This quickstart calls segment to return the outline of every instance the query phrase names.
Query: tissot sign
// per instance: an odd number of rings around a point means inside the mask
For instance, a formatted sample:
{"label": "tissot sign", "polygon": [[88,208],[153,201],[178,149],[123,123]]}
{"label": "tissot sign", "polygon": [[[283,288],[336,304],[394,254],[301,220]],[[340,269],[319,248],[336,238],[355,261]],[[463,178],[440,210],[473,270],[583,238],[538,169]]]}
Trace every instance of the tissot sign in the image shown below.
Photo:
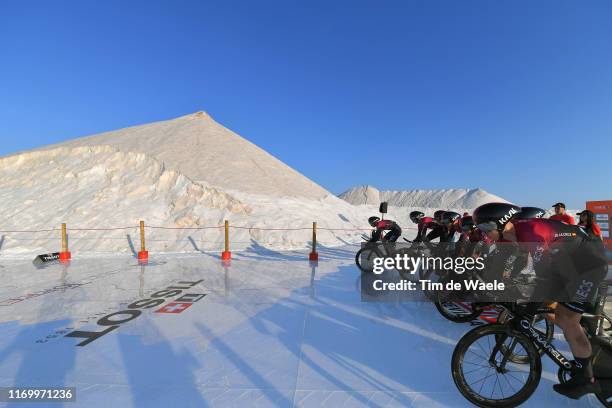
{"label": "tissot sign", "polygon": [[157,313],[164,314],[180,314],[205,296],[206,294],[186,292],[198,284],[203,280],[193,282],[189,281],[180,281],[173,285],[154,293],[148,298],[138,300],[128,305],[125,309],[114,312],[100,318],[97,322],[99,329],[91,331],[77,330],[70,332],[64,336],[85,339],[76,345],[78,346],[85,346],[125,324],[139,317],[142,313],[144,309],[151,309],[159,306],[174,298],[175,299],[154,311]]}

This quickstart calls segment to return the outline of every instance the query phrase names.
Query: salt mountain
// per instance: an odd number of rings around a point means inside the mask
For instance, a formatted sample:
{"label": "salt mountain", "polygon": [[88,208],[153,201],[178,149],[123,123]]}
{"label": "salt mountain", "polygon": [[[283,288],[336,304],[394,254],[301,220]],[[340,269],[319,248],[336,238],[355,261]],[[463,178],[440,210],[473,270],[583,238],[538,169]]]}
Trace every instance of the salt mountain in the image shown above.
{"label": "salt mountain", "polygon": [[[368,213],[345,202],[256,146],[216,122],[204,111],[170,120],[122,129],[0,158],[0,230],[24,230],[58,228],[63,221],[73,228],[102,228],[136,225],[141,218],[152,226],[181,227],[219,226],[226,218],[235,226],[286,228],[309,227],[312,221],[318,221],[321,227],[350,228],[363,225]],[[221,248],[223,233],[218,229],[201,230],[148,230],[151,251],[179,252]],[[74,231],[70,234],[71,250],[83,252],[130,252],[138,249],[137,230],[115,231]],[[232,229],[233,248],[251,248],[263,245],[279,248],[304,248],[310,239],[309,231],[267,231],[256,229]],[[11,233],[0,237],[0,254],[21,254],[59,249],[58,232],[34,234]],[[319,240],[324,244],[339,244],[346,240],[355,240],[355,232],[343,231],[334,232],[320,231]]]}

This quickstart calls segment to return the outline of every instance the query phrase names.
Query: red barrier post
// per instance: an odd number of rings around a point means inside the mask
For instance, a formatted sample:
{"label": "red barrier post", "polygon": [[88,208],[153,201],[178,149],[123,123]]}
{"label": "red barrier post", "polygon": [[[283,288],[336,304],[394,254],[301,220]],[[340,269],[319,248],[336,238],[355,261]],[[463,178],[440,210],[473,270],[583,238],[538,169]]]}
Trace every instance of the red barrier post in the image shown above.
{"label": "red barrier post", "polygon": [[138,258],[139,262],[146,263],[148,260],[148,251],[146,250],[145,235],[145,223],[141,219],[140,224],[140,232],[141,250],[138,254]]}
{"label": "red barrier post", "polygon": [[63,262],[69,262],[71,259],[71,254],[68,248],[67,229],[66,223],[62,223],[61,228],[61,244],[60,261]]}
{"label": "red barrier post", "polygon": [[318,254],[316,249],[317,243],[316,235],[317,223],[313,222],[312,243],[312,251],[309,255],[309,260],[312,261],[318,261]]}
{"label": "red barrier post", "polygon": [[221,258],[222,260],[227,261],[231,260],[231,255],[229,241],[229,221],[225,220],[224,224],[225,234],[225,249],[222,253]]}

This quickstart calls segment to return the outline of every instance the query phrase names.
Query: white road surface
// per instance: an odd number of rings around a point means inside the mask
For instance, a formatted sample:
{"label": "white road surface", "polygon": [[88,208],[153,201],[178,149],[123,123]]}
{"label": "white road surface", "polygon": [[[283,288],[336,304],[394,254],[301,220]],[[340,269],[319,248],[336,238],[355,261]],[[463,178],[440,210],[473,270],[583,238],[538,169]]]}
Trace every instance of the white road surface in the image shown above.
{"label": "white road surface", "polygon": [[[359,288],[359,273],[353,263],[354,246],[334,249],[321,249],[318,267],[309,266],[305,252],[276,252],[263,249],[235,253],[231,265],[224,268],[216,254],[152,257],[150,266],[141,267],[132,258],[76,259],[68,266],[56,264],[38,270],[28,261],[0,261],[0,387],[76,387],[76,402],[64,403],[64,407],[365,407],[456,407],[471,406],[456,389],[450,373],[450,360],[455,343],[471,326],[446,322],[429,302],[361,303]],[[542,381],[527,407],[599,406],[594,397],[570,402],[552,391],[557,368],[545,359]],[[16,407],[63,406],[59,403],[17,403]],[[568,345],[559,338],[556,345],[566,353]]]}

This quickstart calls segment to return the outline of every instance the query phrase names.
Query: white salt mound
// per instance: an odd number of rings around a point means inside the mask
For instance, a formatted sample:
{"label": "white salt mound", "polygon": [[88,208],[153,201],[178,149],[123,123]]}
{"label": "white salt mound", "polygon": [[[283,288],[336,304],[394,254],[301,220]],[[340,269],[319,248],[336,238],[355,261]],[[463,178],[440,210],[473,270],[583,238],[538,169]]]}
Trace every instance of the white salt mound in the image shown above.
{"label": "white salt mound", "polygon": [[[319,242],[323,245],[339,245],[360,240],[358,231],[325,231],[325,227],[348,229],[365,226],[368,213],[343,201],[261,149],[215,122],[206,114],[201,112],[172,120],[118,130],[0,158],[0,231],[57,229],[63,221],[68,224],[71,251],[83,254],[107,252],[129,254],[140,249],[137,229],[106,231],[75,231],[76,228],[97,229],[138,225],[140,219],[148,225],[174,228],[220,226],[226,218],[232,226],[245,226],[253,229],[231,229],[232,250],[255,248],[261,246],[282,249],[306,248],[312,235],[308,230],[288,231],[266,231],[256,228],[309,228],[315,220],[320,226]],[[219,251],[223,245],[223,233],[220,228],[201,230],[147,230],[148,246],[152,252]],[[34,233],[0,233],[0,256],[14,256],[59,250],[59,231]]]}
{"label": "white salt mound", "polygon": [[387,201],[390,206],[444,209],[460,208],[461,209],[472,209],[489,202],[509,202],[504,199],[478,188],[474,189],[450,189],[428,190],[383,191],[380,191],[371,186],[359,186],[350,189],[338,196],[353,205],[365,205],[376,204],[382,201]]}
{"label": "white salt mound", "polygon": [[109,146],[124,152],[142,153],[163,163],[165,167],[176,171],[196,182],[201,182],[214,186],[251,193],[278,196],[290,196],[320,199],[329,194],[326,190],[255,145],[214,121],[207,113],[200,112],[174,119],[107,132],[44,148],[49,149],[60,147],[95,146]]}

